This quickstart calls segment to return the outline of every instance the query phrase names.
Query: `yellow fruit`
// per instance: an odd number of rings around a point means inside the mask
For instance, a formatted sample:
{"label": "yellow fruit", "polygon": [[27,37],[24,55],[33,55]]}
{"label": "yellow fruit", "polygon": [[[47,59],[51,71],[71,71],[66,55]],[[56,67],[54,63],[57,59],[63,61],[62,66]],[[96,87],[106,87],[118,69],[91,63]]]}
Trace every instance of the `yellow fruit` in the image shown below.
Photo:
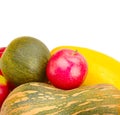
{"label": "yellow fruit", "polygon": [[65,48],[69,49],[76,50],[84,56],[88,64],[88,73],[86,78],[83,84],[81,85],[92,85],[104,83],[112,84],[113,85],[119,89],[120,89],[120,62],[109,56],[97,51],[90,49],[81,47],[73,46],[57,46],[59,47],[55,47],[51,52],[51,56],[52,55],[56,52],[61,49],[65,49]]}

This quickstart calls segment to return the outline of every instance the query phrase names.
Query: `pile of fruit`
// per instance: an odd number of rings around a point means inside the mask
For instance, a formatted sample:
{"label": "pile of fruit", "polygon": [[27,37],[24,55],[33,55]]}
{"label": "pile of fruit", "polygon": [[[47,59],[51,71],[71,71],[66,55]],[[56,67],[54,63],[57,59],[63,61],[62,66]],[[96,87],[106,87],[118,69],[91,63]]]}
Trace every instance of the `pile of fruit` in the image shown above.
{"label": "pile of fruit", "polygon": [[87,48],[80,47],[74,46],[59,46],[50,51],[46,45],[41,41],[33,37],[27,36],[21,36],[23,37],[16,38],[11,41],[7,47],[1,47],[0,50],[0,111],[0,115],[120,115],[120,62],[119,62],[111,57],[104,54],[100,52]]}

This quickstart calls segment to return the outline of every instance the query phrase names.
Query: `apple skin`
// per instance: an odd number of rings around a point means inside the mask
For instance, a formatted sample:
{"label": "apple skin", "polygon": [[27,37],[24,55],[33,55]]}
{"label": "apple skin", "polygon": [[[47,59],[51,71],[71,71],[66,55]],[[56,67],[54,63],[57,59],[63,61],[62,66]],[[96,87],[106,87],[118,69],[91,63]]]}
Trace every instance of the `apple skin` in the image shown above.
{"label": "apple skin", "polygon": [[[0,59],[2,55],[6,48],[7,47],[0,47]],[[1,71],[1,68],[0,71],[0,75],[3,75]]]}
{"label": "apple skin", "polygon": [[0,106],[1,108],[2,104],[10,92],[9,87],[7,83],[7,81],[1,74],[0,77]]}
{"label": "apple skin", "polygon": [[1,69],[0,71],[0,75],[2,75]]}
{"label": "apple skin", "polygon": [[0,47],[0,59],[3,53],[6,48],[7,47]]}
{"label": "apple skin", "polygon": [[76,88],[80,86],[84,81],[85,80],[88,69],[88,67],[87,63],[85,59],[81,54],[76,51],[68,49],[63,49],[59,51],[52,55],[48,62],[46,69],[46,74],[51,84],[52,84],[56,87],[61,89],[68,90]]}

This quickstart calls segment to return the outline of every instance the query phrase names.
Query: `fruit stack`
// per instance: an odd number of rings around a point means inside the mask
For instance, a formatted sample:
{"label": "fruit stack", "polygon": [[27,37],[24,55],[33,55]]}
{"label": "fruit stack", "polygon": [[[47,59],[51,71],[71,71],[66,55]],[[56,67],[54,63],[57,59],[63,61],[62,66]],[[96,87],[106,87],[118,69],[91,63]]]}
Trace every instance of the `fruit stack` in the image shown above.
{"label": "fruit stack", "polygon": [[76,46],[59,46],[50,51],[46,45],[41,41],[33,37],[27,36],[22,36],[12,40],[7,47],[1,47],[0,54],[1,55],[0,60],[0,71],[1,69],[0,78],[0,105],[1,109],[0,111],[0,115],[119,115],[120,113],[120,67],[120,62],[119,62],[111,57],[100,52],[87,48],[80,47]]}

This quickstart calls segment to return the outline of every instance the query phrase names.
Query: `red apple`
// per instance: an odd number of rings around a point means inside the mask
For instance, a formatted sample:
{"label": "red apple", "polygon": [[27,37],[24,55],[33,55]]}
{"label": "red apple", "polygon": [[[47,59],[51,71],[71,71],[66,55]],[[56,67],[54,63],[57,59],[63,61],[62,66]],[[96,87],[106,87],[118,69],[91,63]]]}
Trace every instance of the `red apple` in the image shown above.
{"label": "red apple", "polygon": [[57,52],[53,55],[51,57],[48,62],[46,70],[46,73],[48,78],[51,83],[52,84],[56,87],[61,89],[65,89],[66,90],[76,88],[80,86],[83,82],[85,79],[88,69],[87,63],[85,59],[81,54],[76,51],[75,51],[68,49],[63,49]]}
{"label": "red apple", "polygon": [[2,75],[1,69],[0,71],[0,75]]}
{"label": "red apple", "polygon": [[4,77],[0,75],[0,108],[2,104],[6,98],[10,91],[8,86],[7,81]]}
{"label": "red apple", "polygon": [[0,47],[0,59],[3,53],[6,48],[7,47]]}
{"label": "red apple", "polygon": [[[6,48],[7,47],[0,47],[0,59],[3,53]],[[0,75],[2,75],[1,68],[0,70]]]}

